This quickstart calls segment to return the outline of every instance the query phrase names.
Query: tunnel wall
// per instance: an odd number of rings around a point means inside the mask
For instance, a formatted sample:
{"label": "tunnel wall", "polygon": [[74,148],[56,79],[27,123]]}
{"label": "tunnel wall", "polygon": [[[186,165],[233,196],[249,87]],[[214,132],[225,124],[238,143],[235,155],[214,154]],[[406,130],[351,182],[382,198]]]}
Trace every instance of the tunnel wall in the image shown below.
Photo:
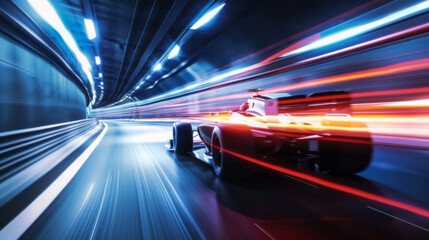
{"label": "tunnel wall", "polygon": [[77,86],[57,69],[36,54],[19,45],[13,40],[0,33],[0,132],[18,129],[33,127],[70,121],[86,118],[87,113],[85,96]]}

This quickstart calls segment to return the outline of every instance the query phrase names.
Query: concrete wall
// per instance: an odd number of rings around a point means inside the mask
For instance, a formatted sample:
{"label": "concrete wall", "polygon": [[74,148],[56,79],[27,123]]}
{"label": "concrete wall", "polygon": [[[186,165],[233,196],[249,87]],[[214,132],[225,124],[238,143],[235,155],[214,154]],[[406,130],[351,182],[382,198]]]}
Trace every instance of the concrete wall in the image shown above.
{"label": "concrete wall", "polygon": [[32,52],[19,45],[7,36],[0,34],[0,132],[24,128],[34,127],[86,118],[86,103],[85,96],[78,87],[58,70],[50,64]]}

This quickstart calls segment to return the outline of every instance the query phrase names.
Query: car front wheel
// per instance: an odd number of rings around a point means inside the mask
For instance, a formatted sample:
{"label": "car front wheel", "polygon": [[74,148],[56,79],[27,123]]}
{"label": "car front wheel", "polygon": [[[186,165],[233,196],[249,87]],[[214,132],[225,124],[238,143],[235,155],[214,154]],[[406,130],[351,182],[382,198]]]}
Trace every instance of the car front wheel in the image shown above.
{"label": "car front wheel", "polygon": [[193,134],[192,127],[190,123],[182,122],[175,122],[173,126],[173,146],[176,153],[181,154],[185,154],[192,151],[193,147]]}

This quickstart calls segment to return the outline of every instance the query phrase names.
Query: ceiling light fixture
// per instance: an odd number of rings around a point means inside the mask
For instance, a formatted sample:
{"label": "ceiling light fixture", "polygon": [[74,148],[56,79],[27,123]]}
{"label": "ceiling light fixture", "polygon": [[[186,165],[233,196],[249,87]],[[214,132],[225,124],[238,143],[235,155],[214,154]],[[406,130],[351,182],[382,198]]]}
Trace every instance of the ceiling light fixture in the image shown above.
{"label": "ceiling light fixture", "polygon": [[225,4],[226,3],[222,3],[222,4],[214,8],[207,12],[197,21],[192,25],[190,29],[193,30],[195,30],[201,27],[206,24],[216,16],[224,6]]}
{"label": "ceiling light fixture", "polygon": [[159,62],[153,69],[153,71],[157,71],[161,70],[162,66],[161,62],[160,64]]}
{"label": "ceiling light fixture", "polygon": [[176,44],[170,52],[168,56],[168,59],[171,59],[175,57],[179,54],[180,50],[180,46]]}
{"label": "ceiling light fixture", "polygon": [[97,36],[96,35],[94,24],[92,20],[90,19],[84,19],[85,26],[88,39],[92,40],[93,39]]}

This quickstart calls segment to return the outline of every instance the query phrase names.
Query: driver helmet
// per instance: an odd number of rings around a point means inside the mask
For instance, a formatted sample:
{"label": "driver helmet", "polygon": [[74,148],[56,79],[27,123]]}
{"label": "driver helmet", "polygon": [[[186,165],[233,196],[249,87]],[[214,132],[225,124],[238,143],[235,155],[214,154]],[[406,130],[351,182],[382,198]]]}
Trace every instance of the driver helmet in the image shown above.
{"label": "driver helmet", "polygon": [[247,102],[243,102],[245,103],[242,103],[239,109],[239,110],[244,112],[245,111],[249,109],[249,103]]}

